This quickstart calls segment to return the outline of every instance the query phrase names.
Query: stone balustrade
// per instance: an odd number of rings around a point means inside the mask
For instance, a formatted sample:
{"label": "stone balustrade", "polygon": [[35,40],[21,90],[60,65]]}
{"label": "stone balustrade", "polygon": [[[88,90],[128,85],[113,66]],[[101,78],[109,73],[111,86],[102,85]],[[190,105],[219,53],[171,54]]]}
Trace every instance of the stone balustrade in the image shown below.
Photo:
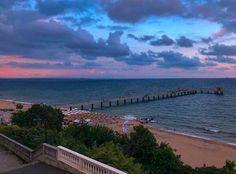
{"label": "stone balustrade", "polygon": [[28,162],[32,161],[32,158],[33,150],[27,147],[12,139],[0,133],[0,145],[1,145],[18,155],[19,157]]}
{"label": "stone balustrade", "polygon": [[64,147],[60,146],[57,147],[44,143],[36,150],[34,152],[33,150],[6,136],[0,133],[0,145],[1,145],[13,152],[21,158],[27,162],[30,162],[34,160],[38,160],[41,157],[45,157],[51,159],[52,161],[59,162],[63,163],[71,167],[77,171],[79,171],[74,173],[93,174],[128,174],[117,169],[105,164],[78,153]]}
{"label": "stone balustrade", "polygon": [[100,162],[83,155],[66,148],[61,146],[58,146],[58,157],[57,159],[62,162],[76,169],[82,173],[89,174],[128,174],[117,169]]}

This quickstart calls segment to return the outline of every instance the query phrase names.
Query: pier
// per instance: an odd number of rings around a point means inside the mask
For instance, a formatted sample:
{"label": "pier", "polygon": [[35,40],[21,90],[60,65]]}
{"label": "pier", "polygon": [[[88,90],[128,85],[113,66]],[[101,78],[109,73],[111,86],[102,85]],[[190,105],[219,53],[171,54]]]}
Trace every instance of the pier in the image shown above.
{"label": "pier", "polygon": [[[159,93],[146,94],[141,96],[136,96],[120,97],[108,99],[105,99],[77,104],[77,105],[73,107],[82,110],[95,110],[113,107],[122,106],[126,105],[131,104],[143,103],[148,102],[160,100],[169,99],[173,98],[186,96],[198,94],[206,94],[223,95],[224,91],[222,87],[217,87],[215,88],[177,88],[176,90],[163,92]],[[72,110],[72,107],[70,107],[70,110]]]}

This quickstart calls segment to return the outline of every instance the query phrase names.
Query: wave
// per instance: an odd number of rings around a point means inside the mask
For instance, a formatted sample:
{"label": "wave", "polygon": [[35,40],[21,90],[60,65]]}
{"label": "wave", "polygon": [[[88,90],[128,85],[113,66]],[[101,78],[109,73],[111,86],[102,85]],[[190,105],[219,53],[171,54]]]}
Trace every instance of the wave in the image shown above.
{"label": "wave", "polygon": [[122,118],[126,120],[137,120],[137,117],[135,115],[127,114],[129,115],[124,115]]}
{"label": "wave", "polygon": [[195,134],[180,132],[179,131],[171,130],[163,128],[157,128],[160,130],[167,132],[173,133],[179,135],[187,136],[188,137],[195,138],[203,140],[211,141],[227,144],[233,146],[235,146],[236,148],[236,143],[231,142],[223,140],[216,139],[208,137],[195,135]]}
{"label": "wave", "polygon": [[219,133],[223,131],[220,130],[211,128],[204,128],[204,130],[215,133]]}

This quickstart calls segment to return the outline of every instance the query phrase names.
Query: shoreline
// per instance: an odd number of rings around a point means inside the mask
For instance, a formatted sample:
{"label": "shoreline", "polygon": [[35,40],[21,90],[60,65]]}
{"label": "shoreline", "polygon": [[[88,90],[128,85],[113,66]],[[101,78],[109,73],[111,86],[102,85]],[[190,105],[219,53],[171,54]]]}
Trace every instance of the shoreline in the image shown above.
{"label": "shoreline", "polygon": [[[156,139],[158,143],[163,142],[167,143],[174,149],[176,154],[180,155],[183,162],[193,167],[200,167],[204,165],[211,166],[222,167],[226,160],[236,161],[236,145],[233,143],[220,141],[208,138],[191,135],[185,133],[173,131],[155,127],[148,124],[144,124],[144,127],[148,128],[152,132]],[[87,119],[91,120],[92,124],[97,124],[109,127],[115,131],[122,133],[123,131],[123,126],[125,119],[119,116],[105,114],[97,112],[85,111],[78,111],[71,114],[67,114],[65,117],[69,124],[74,123],[75,119]],[[9,114],[17,110],[15,107],[18,101],[0,99],[0,108],[9,107],[5,109],[9,109],[14,108],[14,111],[10,112],[4,112]],[[129,133],[134,126],[142,124],[136,120],[129,120]],[[33,105],[23,101],[24,109],[25,110]]]}
{"label": "shoreline", "polygon": [[236,143],[225,141],[223,140],[213,139],[209,137],[197,136],[197,135],[181,132],[170,130],[158,127],[155,127],[150,125],[146,125],[148,128],[153,129],[158,129],[156,130],[164,132],[177,135],[182,136],[188,137],[193,139],[197,139],[208,142],[212,142],[228,146],[236,149]]}
{"label": "shoreline", "polygon": [[[181,133],[165,130],[159,128],[153,127],[147,124],[144,124],[144,127],[148,128],[152,132],[156,139],[158,143],[164,142],[170,145],[173,150],[174,148],[176,155],[181,155],[181,159],[184,163],[189,165],[193,167],[201,167],[205,164],[206,166],[210,166],[223,167],[226,160],[236,161],[236,146],[234,145],[223,142],[213,140],[199,137],[195,137]],[[88,111],[83,111],[70,115],[66,116],[73,125],[73,120],[85,119],[89,119],[93,124],[97,124],[101,125],[106,126],[120,133],[123,133],[122,127],[125,120],[121,117]],[[129,120],[129,132],[131,132],[133,127],[142,124],[136,120]]]}

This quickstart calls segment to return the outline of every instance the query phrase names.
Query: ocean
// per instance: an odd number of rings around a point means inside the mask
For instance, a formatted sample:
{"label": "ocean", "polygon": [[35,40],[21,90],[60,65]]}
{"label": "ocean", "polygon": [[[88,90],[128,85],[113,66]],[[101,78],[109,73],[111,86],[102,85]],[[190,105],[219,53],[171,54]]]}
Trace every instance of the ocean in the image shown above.
{"label": "ocean", "polygon": [[117,115],[124,117],[153,117],[157,122],[150,125],[156,127],[163,129],[193,136],[236,144],[236,79],[135,79],[117,80],[105,79],[101,80],[79,79],[0,79],[0,99],[6,99],[36,103],[44,103],[52,105],[74,105],[78,103],[124,96],[133,96],[166,91],[175,89],[179,87],[206,87],[208,88],[220,86],[224,88],[224,96],[201,94],[193,95],[145,103],[129,105],[118,107],[107,108],[103,110],[97,110],[100,112]]}

